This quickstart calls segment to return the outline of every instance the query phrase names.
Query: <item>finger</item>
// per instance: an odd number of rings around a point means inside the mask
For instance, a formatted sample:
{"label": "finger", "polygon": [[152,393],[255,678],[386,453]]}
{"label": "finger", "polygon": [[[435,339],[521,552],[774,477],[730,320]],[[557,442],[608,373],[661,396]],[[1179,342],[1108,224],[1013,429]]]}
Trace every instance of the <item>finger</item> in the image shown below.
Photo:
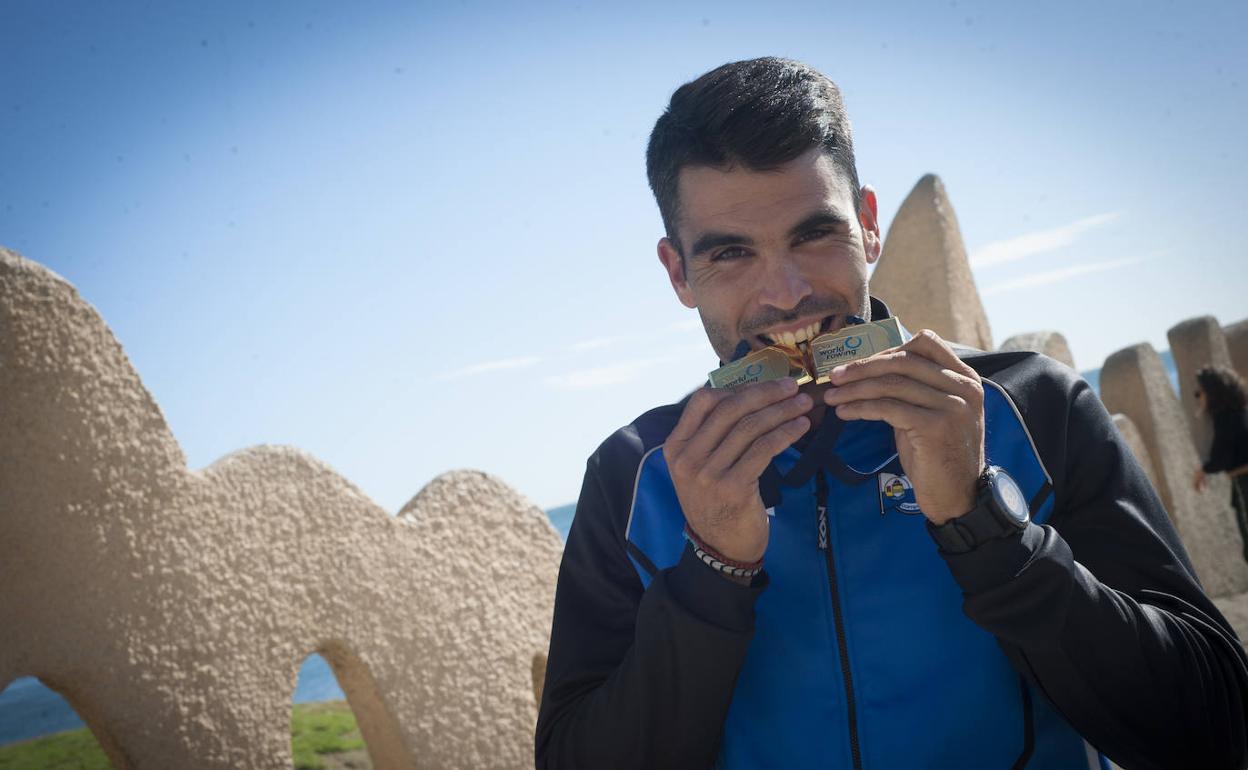
{"label": "finger", "polygon": [[948,342],[943,339],[936,333],[929,329],[922,329],[900,348],[913,351],[943,366],[958,372],[965,376],[978,378],[978,374],[967,364],[958,357]]}
{"label": "finger", "polygon": [[924,427],[939,415],[934,411],[890,398],[857,401],[837,406],[835,410],[838,417],[844,420],[862,419],[886,422],[893,427],[904,430],[910,430]]}
{"label": "finger", "polygon": [[797,394],[798,387],[792,377],[774,381],[748,385],[733,392],[728,397],[721,399],[706,417],[694,435],[690,437],[683,451],[692,457],[706,458],[718,447],[745,416],[763,409],[770,405]]}
{"label": "finger", "polygon": [[723,399],[730,394],[726,391],[714,389],[708,386],[701,388],[693,393],[686,404],[679,420],[667,438],[666,443],[674,448],[684,443],[695,433],[711,410]]}
{"label": "finger", "polygon": [[792,398],[788,398],[757,411],[743,416],[717,447],[713,448],[708,457],[705,466],[707,470],[713,473],[725,472],[728,468],[735,464],[757,439],[785,423],[807,413],[813,405],[813,399],[807,394],[799,393]]}
{"label": "finger", "polygon": [[839,386],[876,377],[895,375],[906,376],[939,390],[956,394],[969,400],[982,393],[982,385],[977,374],[973,377],[947,367],[922,355],[916,351],[898,348],[838,367],[831,372],[832,384]]}
{"label": "finger", "polygon": [[863,400],[890,398],[933,410],[962,409],[968,404],[967,400],[958,394],[948,392],[902,374],[889,373],[828,389],[824,394],[824,400],[827,405],[832,406]]}
{"label": "finger", "polygon": [[810,419],[803,415],[786,422],[757,438],[751,443],[748,449],[726,472],[726,478],[736,484],[756,484],[759,478],[773,458],[787,449],[810,428]]}

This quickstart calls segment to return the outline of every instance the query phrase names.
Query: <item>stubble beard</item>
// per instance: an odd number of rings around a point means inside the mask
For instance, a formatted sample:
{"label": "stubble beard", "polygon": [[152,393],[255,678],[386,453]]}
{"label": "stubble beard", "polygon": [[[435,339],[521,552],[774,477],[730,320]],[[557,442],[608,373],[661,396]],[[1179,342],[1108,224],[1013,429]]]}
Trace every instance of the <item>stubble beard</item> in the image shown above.
{"label": "stubble beard", "polygon": [[807,298],[791,311],[783,312],[777,310],[762,314],[742,324],[739,330],[707,317],[699,307],[699,314],[709,342],[722,363],[730,361],[740,342],[744,339],[754,348],[757,334],[768,327],[792,322],[804,317],[816,315],[822,317],[835,316],[843,327],[846,315],[856,315],[866,320],[871,321],[868,287],[864,285],[859,302],[859,308],[851,308],[849,304],[838,298],[827,297],[819,298]]}

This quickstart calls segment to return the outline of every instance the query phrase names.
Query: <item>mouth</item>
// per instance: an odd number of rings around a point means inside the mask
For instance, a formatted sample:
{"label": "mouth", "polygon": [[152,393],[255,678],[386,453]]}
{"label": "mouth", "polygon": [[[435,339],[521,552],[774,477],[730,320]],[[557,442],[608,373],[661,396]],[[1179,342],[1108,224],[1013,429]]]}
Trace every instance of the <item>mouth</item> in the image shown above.
{"label": "mouth", "polygon": [[791,325],[772,329],[767,332],[756,335],[756,339],[762,343],[762,347],[777,345],[794,349],[798,348],[799,343],[806,343],[823,333],[833,330],[837,320],[838,315],[830,315],[821,319],[807,322],[796,326]]}

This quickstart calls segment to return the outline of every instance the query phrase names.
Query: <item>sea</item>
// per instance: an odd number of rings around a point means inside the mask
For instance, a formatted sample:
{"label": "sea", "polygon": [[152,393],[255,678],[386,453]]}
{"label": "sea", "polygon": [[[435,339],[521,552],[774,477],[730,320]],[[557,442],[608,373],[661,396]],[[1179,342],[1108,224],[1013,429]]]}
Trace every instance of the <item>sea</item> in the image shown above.
{"label": "sea", "polygon": [[[0,695],[0,746],[48,734],[83,727],[83,723],[64,699],[33,677],[22,677],[12,682]],[[319,655],[313,654],[306,659],[301,668],[293,695],[293,702],[298,703],[345,699],[328,663]],[[547,515],[562,538],[566,539],[575,511],[575,502],[547,510]],[[1173,387],[1178,391],[1178,379],[1173,358],[1168,350],[1160,355]],[[1100,369],[1082,372],[1083,376],[1098,393]]]}

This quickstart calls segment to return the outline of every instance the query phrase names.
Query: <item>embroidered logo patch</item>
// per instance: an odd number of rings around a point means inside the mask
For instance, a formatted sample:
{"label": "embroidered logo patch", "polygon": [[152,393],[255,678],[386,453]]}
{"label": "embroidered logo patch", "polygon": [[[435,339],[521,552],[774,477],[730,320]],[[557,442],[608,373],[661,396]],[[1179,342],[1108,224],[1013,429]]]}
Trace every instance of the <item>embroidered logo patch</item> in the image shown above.
{"label": "embroidered logo patch", "polygon": [[885,472],[878,474],[880,508],[881,515],[894,511],[910,515],[920,515],[921,511],[916,502],[913,488],[907,477],[903,474],[895,474]]}

